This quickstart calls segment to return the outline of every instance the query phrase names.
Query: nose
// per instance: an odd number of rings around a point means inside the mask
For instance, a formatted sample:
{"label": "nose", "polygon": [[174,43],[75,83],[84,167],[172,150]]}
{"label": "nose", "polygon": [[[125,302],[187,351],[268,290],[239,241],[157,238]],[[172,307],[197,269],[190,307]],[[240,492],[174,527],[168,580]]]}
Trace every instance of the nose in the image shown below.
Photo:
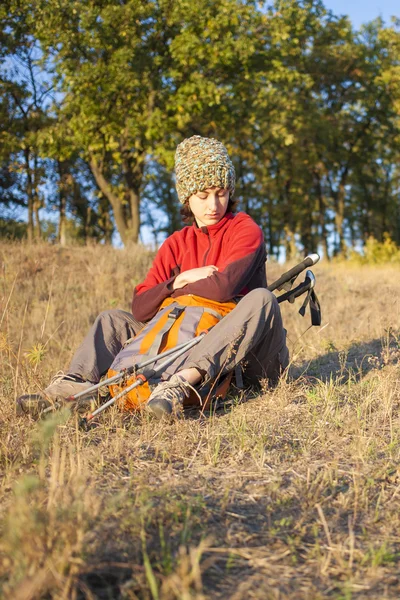
{"label": "nose", "polygon": [[209,193],[207,207],[209,212],[214,213],[212,212],[217,212],[218,204],[218,195],[217,193],[213,191],[214,192]]}

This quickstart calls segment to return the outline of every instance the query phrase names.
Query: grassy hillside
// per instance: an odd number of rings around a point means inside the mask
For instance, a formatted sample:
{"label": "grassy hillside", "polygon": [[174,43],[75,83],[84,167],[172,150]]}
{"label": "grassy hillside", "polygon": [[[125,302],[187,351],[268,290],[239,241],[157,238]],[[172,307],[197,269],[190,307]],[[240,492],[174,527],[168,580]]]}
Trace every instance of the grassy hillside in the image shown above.
{"label": "grassy hillside", "polygon": [[[323,310],[323,327],[306,331],[310,322],[296,313],[302,302],[282,307],[293,359],[289,375],[274,391],[266,391],[258,397],[236,397],[227,410],[199,418],[195,413],[179,423],[161,424],[141,415],[126,416],[113,409],[103,416],[98,427],[85,434],[78,429],[76,420],[63,412],[41,423],[15,417],[14,400],[17,395],[46,386],[51,375],[67,366],[78,344],[98,313],[113,306],[129,310],[133,286],[143,278],[152,256],[138,246],[124,251],[99,247],[61,249],[54,247],[1,244],[0,304],[0,596],[19,600],[42,599],[241,599],[400,598],[400,522],[399,411],[400,351],[400,282],[396,268],[318,264],[314,269]],[[286,268],[268,265],[270,282]]]}

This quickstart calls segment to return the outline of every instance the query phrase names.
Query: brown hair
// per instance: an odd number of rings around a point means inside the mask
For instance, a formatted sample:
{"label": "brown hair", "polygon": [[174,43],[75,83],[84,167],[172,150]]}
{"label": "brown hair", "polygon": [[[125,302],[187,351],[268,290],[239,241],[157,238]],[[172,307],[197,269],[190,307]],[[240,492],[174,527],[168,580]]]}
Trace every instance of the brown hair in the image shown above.
{"label": "brown hair", "polygon": [[[189,200],[186,200],[180,209],[180,213],[183,221],[186,225],[191,225],[194,221],[194,216],[190,208],[189,204]],[[234,213],[237,207],[237,201],[230,197],[227,206],[226,213],[230,212]]]}

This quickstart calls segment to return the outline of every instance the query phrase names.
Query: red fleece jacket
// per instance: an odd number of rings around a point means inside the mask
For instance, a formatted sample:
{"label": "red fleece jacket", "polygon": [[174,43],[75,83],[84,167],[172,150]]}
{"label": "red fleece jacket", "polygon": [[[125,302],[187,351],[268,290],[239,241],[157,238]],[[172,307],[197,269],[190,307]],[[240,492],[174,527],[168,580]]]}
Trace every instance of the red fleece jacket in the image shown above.
{"label": "red fleece jacket", "polygon": [[[228,301],[239,295],[244,295],[253,289],[267,286],[265,265],[266,253],[263,235],[259,226],[246,213],[227,213],[217,224],[200,228],[195,224],[174,233],[162,244],[144,281],[135,288],[132,303],[132,315],[139,321],[145,322],[152,318],[165,298],[189,294],[197,295],[221,302]],[[174,280],[180,273],[191,269],[214,264],[219,269],[208,277],[175,290],[172,286]]]}

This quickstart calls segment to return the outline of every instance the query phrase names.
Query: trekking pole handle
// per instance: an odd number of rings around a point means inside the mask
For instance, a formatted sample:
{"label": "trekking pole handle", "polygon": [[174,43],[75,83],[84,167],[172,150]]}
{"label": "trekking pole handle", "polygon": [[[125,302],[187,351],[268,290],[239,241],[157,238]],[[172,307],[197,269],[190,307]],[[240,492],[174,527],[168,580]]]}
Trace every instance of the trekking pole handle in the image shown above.
{"label": "trekking pole handle", "polygon": [[271,292],[281,287],[288,281],[300,274],[305,269],[314,265],[318,262],[320,258],[317,252],[309,255],[301,262],[280,276],[280,278],[266,288]]}
{"label": "trekking pole handle", "polygon": [[311,289],[315,286],[315,277],[312,271],[307,271],[307,274],[305,280],[293,289],[283,294],[277,298],[278,303],[288,300],[293,302],[295,299],[307,291]]}

